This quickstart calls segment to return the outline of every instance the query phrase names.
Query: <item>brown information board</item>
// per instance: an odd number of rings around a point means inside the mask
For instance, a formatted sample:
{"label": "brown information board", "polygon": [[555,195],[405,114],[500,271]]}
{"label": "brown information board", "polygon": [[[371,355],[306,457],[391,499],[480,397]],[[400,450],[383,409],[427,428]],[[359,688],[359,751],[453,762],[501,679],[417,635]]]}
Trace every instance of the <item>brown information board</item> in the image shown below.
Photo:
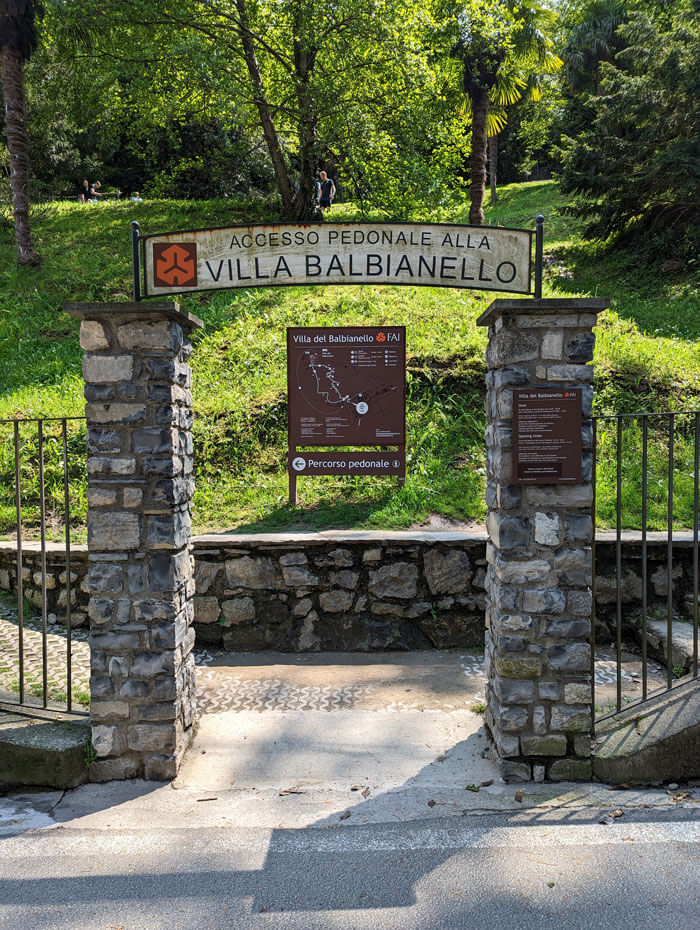
{"label": "brown information board", "polygon": [[566,484],[581,483],[581,465],[582,398],[580,389],[562,389],[535,388],[513,390],[513,481],[518,484]]}
{"label": "brown information board", "polygon": [[[397,475],[402,478],[405,473],[405,327],[294,327],[287,330],[288,420],[290,496],[295,499],[296,477],[300,475],[349,474]],[[397,452],[325,453],[298,452],[298,447],[320,447],[324,446],[362,446],[399,447]]]}

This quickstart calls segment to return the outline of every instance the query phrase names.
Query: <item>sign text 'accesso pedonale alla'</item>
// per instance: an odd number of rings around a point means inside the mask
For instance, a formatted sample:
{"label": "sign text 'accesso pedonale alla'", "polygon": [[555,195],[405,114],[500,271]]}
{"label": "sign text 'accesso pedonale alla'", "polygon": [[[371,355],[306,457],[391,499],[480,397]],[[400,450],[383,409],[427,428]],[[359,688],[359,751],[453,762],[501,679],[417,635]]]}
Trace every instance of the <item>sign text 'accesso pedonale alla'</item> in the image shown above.
{"label": "sign text 'accesso pedonale alla'", "polygon": [[382,223],[343,224],[325,223],[234,227],[144,236],[145,297],[204,290],[292,285],[379,284],[468,288],[530,294],[530,268],[531,234],[528,230],[451,225]]}

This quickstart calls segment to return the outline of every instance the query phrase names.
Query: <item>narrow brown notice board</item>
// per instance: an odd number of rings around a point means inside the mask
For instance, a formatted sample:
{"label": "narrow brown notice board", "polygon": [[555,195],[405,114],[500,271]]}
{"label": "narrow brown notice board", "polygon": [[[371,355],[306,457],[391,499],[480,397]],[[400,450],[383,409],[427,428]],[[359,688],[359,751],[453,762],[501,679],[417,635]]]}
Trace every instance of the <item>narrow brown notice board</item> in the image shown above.
{"label": "narrow brown notice board", "polygon": [[[295,327],[287,329],[288,424],[290,499],[296,500],[296,479],[299,475],[358,474],[396,475],[402,480],[405,474],[405,327]],[[300,452],[298,448],[321,447],[325,446],[354,446],[393,447],[396,451],[346,453]]]}
{"label": "narrow brown notice board", "polygon": [[582,479],[581,464],[582,396],[580,389],[564,389],[535,388],[513,390],[513,481],[517,484],[569,484],[580,483]]}

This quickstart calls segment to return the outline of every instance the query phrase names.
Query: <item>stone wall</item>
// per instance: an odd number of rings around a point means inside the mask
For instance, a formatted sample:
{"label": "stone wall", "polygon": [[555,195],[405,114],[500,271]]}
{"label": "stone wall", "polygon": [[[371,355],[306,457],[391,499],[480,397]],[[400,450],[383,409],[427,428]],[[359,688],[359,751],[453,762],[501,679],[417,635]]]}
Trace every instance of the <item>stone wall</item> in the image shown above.
{"label": "stone wall", "polygon": [[[60,622],[65,622],[68,591],[65,550],[63,544],[46,542],[47,584],[47,613]],[[70,600],[71,604],[71,623],[75,628],[86,625],[89,600],[88,577],[88,555],[87,546],[77,545],[71,548]],[[42,604],[41,548],[38,542],[24,542],[22,561],[22,586],[24,598],[40,613]],[[0,542],[0,590],[16,594],[17,587],[16,566],[16,550],[14,542]]]}
{"label": "stone wall", "polygon": [[[193,538],[196,577],[195,624],[197,643],[239,650],[359,650],[483,646],[485,531],[462,533],[404,532],[333,532],[311,534],[213,535]],[[615,535],[607,531],[596,536],[596,592],[597,642],[613,640],[616,618]],[[625,532],[622,541],[622,602],[626,629],[642,605],[640,533]],[[692,534],[674,534],[673,609],[678,616],[692,617]],[[666,534],[650,532],[648,542],[648,610],[664,611],[666,606]],[[61,544],[47,543],[47,611],[65,619],[65,553]],[[87,546],[76,545],[71,550],[73,626],[85,625],[87,616]],[[41,604],[40,549],[34,542],[24,544],[23,579],[25,597],[39,609]],[[12,542],[0,542],[0,590],[16,592],[15,548]],[[456,576],[438,570],[440,565],[466,568]],[[396,576],[392,596],[388,592],[392,571]],[[404,598],[403,591],[412,591],[415,577],[415,594]],[[408,567],[392,570],[398,562]]]}
{"label": "stone wall", "polygon": [[475,546],[474,536],[432,533],[333,533],[230,537],[223,546],[221,536],[197,539],[195,618],[199,641],[221,641],[226,649],[299,651],[343,649],[358,650],[480,646],[483,640],[485,562],[483,544]]}

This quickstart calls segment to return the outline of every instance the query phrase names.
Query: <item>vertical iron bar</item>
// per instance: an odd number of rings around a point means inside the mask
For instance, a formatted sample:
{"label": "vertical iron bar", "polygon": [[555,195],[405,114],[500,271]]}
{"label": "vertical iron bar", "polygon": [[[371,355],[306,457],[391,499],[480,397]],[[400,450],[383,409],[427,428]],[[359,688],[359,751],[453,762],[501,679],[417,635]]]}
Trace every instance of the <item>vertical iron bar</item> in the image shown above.
{"label": "vertical iron bar", "polygon": [[596,617],[596,604],[595,600],[596,586],[596,489],[597,453],[597,420],[592,417],[592,503],[591,507],[592,527],[592,538],[591,543],[592,553],[591,604],[590,629],[590,664],[591,686],[591,737],[595,739],[595,722],[596,718],[595,699],[595,663],[596,633],[595,627]]}
{"label": "vertical iron bar", "polygon": [[67,712],[72,711],[72,640],[71,617],[71,563],[70,540],[70,508],[68,470],[67,439],[67,422],[65,417],[62,422],[63,481],[64,485],[64,511],[65,531],[66,611],[66,672],[67,694]]}
{"label": "vertical iron bar", "polygon": [[693,676],[698,677],[698,617],[699,607],[698,603],[699,591],[699,561],[698,544],[699,522],[699,491],[700,469],[700,413],[696,413],[694,427],[694,479],[693,528]]}
{"label": "vertical iron bar", "polygon": [[19,691],[19,703],[24,704],[24,654],[23,631],[23,598],[22,557],[22,515],[19,440],[19,423],[15,419],[14,424],[15,481],[16,507],[16,549],[18,624]]}
{"label": "vertical iron bar", "polygon": [[40,501],[40,529],[41,563],[42,639],[42,678],[43,706],[47,708],[48,700],[48,652],[47,627],[46,544],[45,482],[44,469],[44,455],[43,420],[39,419],[38,423],[39,469]]}
{"label": "vertical iron bar", "polygon": [[616,483],[615,502],[615,596],[617,601],[615,663],[617,686],[617,694],[616,701],[618,710],[622,709],[622,417],[616,417],[617,425],[617,438],[615,450]]}
{"label": "vertical iron bar", "polygon": [[621,588],[622,566],[621,524],[622,512],[622,489],[621,485],[622,465],[622,416],[617,416],[616,475],[616,598],[617,602],[616,631],[616,698],[617,710],[621,711],[622,701],[621,678],[622,632],[622,592]]}
{"label": "vertical iron bar", "polygon": [[296,456],[297,447],[294,445],[289,445],[289,460],[288,464],[289,480],[289,495],[290,505],[295,506],[297,505],[297,477],[292,464],[291,464]]}
{"label": "vertical iron bar", "polygon": [[667,542],[667,687],[671,689],[673,680],[673,666],[672,662],[673,648],[672,638],[673,634],[673,602],[672,593],[673,539],[673,497],[674,483],[673,479],[674,461],[674,438],[675,418],[673,412],[669,415],[668,488]]}
{"label": "vertical iron bar", "polygon": [[536,218],[535,245],[535,291],[534,295],[536,299],[542,299],[542,283],[543,261],[544,216],[540,214]]}
{"label": "vertical iron bar", "polygon": [[648,418],[645,414],[642,419],[643,427],[642,476],[642,581],[642,698],[646,701],[648,688],[648,661],[647,638],[648,604],[647,586],[648,582],[647,569],[647,508],[648,486]]}
{"label": "vertical iron bar", "polygon": [[133,282],[134,300],[138,302],[142,299],[141,290],[140,263],[140,227],[138,221],[132,221],[131,226],[132,248]]}

